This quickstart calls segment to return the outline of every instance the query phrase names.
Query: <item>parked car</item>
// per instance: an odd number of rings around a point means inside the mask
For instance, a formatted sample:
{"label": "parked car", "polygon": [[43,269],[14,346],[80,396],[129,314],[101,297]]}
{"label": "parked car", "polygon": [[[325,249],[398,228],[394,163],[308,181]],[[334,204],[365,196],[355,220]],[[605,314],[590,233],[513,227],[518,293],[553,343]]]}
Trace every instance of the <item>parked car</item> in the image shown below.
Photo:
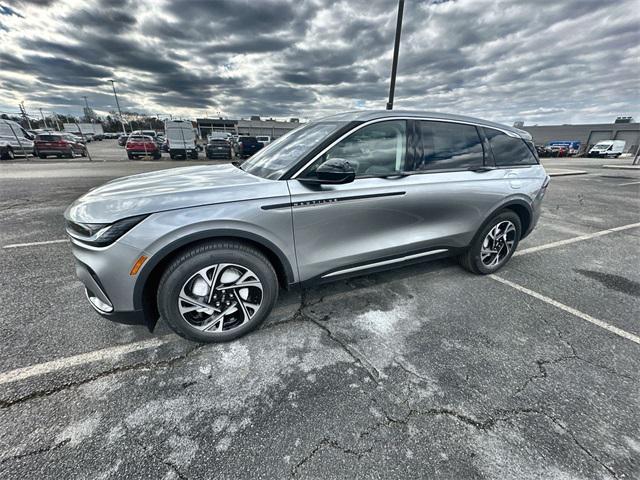
{"label": "parked car", "polygon": [[603,141],[600,141],[589,150],[588,155],[591,157],[613,157],[617,158],[623,153],[626,143],[624,140],[607,140]]}
{"label": "parked car", "polygon": [[4,152],[2,158],[5,159],[12,159],[18,156],[22,156],[27,157],[33,154],[34,146],[33,136],[24,129],[16,122],[10,120],[0,119],[0,146]]}
{"label": "parked car", "polygon": [[238,140],[238,156],[242,158],[247,158],[251,156],[263,148],[263,144],[259,142],[256,137],[248,136],[240,136]]}
{"label": "parked car", "polygon": [[271,143],[271,137],[269,136],[256,136],[257,141],[261,143],[264,146],[266,146]]}
{"label": "parked car", "polygon": [[35,153],[39,158],[43,159],[49,156],[55,156],[59,158],[65,157],[74,158],[77,154],[84,158],[87,154],[87,150],[85,144],[76,141],[75,137],[69,134],[61,132],[54,134],[40,134],[35,137]]}
{"label": "parked car", "polygon": [[128,158],[131,160],[141,157],[152,157],[157,160],[161,158],[161,152],[159,147],[153,138],[147,135],[139,135],[131,134],[128,138],[125,148],[126,148]]}
{"label": "parked car", "polygon": [[538,156],[540,158],[551,156],[551,151],[545,146],[539,145],[535,145],[535,149]]}
{"label": "parked car", "polygon": [[547,144],[547,150],[550,152],[551,156],[567,156],[576,155],[580,152],[581,144],[579,141],[568,141],[552,141]]}
{"label": "parked car", "polygon": [[232,149],[230,144],[227,140],[223,139],[212,139],[206,146],[205,150],[205,154],[207,159],[232,159]]}
{"label": "parked car", "polygon": [[[529,133],[510,127],[470,117],[426,112],[383,111],[351,112],[310,122],[278,140],[241,164],[204,165],[139,174],[110,182],[87,193],[67,208],[65,215],[78,275],[94,310],[109,318],[131,320],[162,316],[179,335],[202,342],[228,341],[254,329],[266,318],[276,302],[279,289],[321,281],[328,281],[427,259],[457,256],[465,269],[477,274],[493,274],[509,261],[520,241],[535,228],[550,178],[536,157]],[[406,149],[407,145],[421,145],[419,149]]]}
{"label": "parked car", "polygon": [[121,146],[125,146],[127,142],[127,140],[129,136],[128,134],[121,134],[118,138],[118,145]]}
{"label": "parked car", "polygon": [[195,131],[191,122],[182,120],[165,120],[165,131],[169,153],[172,160],[180,158],[187,159],[185,158],[198,159],[198,152]]}

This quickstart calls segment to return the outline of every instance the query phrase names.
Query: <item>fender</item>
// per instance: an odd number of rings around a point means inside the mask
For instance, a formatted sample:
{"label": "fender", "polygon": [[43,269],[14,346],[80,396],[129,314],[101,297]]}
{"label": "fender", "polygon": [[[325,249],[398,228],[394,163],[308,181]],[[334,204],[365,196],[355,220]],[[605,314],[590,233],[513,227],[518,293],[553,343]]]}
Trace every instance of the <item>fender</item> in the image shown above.
{"label": "fender", "polygon": [[531,228],[534,224],[534,214],[533,209],[527,198],[528,197],[517,196],[513,197],[510,197],[504,200],[494,207],[480,225],[477,230],[476,236],[496,213],[506,208],[513,206],[524,208],[528,214],[529,220],[528,229],[521,231],[521,239],[526,237],[531,230]]}
{"label": "fender", "polygon": [[222,229],[209,229],[193,233],[180,238],[166,245],[153,255],[140,271],[134,287],[133,298],[134,307],[137,311],[143,308],[143,301],[144,287],[155,267],[169,255],[188,244],[202,240],[223,237],[227,237],[250,240],[260,245],[275,254],[283,266],[287,284],[291,285],[296,282],[292,267],[288,259],[280,249],[270,241],[258,235],[248,232],[240,230],[220,228]]}

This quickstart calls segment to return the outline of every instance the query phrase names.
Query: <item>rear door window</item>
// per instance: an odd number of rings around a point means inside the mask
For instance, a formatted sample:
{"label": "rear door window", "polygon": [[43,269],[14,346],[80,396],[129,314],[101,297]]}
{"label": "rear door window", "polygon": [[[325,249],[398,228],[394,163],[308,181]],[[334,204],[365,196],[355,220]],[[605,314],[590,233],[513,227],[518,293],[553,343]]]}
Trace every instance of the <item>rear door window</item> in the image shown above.
{"label": "rear door window", "polygon": [[417,171],[444,170],[453,170],[475,168],[483,166],[484,162],[484,153],[481,139],[475,126],[448,122],[426,121],[419,121],[419,129],[421,140],[418,145],[412,170]]}
{"label": "rear door window", "polygon": [[534,155],[523,139],[509,136],[500,131],[488,128],[484,128],[485,133],[490,145],[495,161],[496,166],[510,166],[531,165],[538,164]]}
{"label": "rear door window", "polygon": [[56,142],[61,140],[61,137],[56,135],[38,135],[36,139],[41,141],[48,142]]}

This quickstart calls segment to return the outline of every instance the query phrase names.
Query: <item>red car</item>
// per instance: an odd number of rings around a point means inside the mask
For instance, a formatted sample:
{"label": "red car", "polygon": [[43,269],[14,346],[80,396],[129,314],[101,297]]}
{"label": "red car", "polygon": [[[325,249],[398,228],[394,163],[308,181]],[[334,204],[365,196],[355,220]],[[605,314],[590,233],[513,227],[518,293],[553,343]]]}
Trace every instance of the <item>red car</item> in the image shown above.
{"label": "red car", "polygon": [[78,153],[82,158],[87,155],[86,145],[78,141],[71,136],[66,134],[41,134],[37,135],[34,141],[34,149],[37,156],[44,159],[51,156],[74,158]]}
{"label": "red car", "polygon": [[132,160],[141,156],[151,156],[155,159],[161,159],[161,152],[152,136],[142,135],[130,135],[125,146],[127,152],[128,158]]}

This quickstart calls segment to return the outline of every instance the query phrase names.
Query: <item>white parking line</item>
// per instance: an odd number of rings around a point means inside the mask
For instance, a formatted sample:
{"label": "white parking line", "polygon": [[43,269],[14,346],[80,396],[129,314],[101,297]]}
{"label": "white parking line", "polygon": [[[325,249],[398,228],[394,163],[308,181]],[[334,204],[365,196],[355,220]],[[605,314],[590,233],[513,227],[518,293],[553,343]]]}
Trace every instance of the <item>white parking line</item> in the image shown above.
{"label": "white parking line", "polygon": [[47,362],[17,369],[5,372],[0,375],[0,385],[13,382],[27,379],[33,377],[51,373],[71,367],[106,360],[112,360],[122,355],[142,350],[156,348],[177,339],[178,338],[172,335],[166,336],[103,349],[73,356],[62,358]]}
{"label": "white parking line", "polygon": [[62,243],[69,241],[66,239],[59,239],[57,240],[53,240],[37,242],[24,243],[12,244],[6,245],[1,248],[6,249],[25,247],[44,245]]}
{"label": "white parking line", "polygon": [[515,256],[526,254],[570,244],[618,232],[633,228],[640,227],[640,222],[636,223],[625,225],[580,236],[554,242],[534,247],[527,248],[516,251]]}
{"label": "white parking line", "polygon": [[629,182],[620,184],[617,186],[624,186],[640,184],[640,181],[633,181],[635,182]]}
{"label": "white parking line", "polygon": [[561,303],[549,297],[543,295],[520,285],[507,280],[496,275],[489,275],[490,278],[544,302],[571,314],[581,319],[591,323],[630,341],[640,344],[640,337],[600,320],[578,310]]}

